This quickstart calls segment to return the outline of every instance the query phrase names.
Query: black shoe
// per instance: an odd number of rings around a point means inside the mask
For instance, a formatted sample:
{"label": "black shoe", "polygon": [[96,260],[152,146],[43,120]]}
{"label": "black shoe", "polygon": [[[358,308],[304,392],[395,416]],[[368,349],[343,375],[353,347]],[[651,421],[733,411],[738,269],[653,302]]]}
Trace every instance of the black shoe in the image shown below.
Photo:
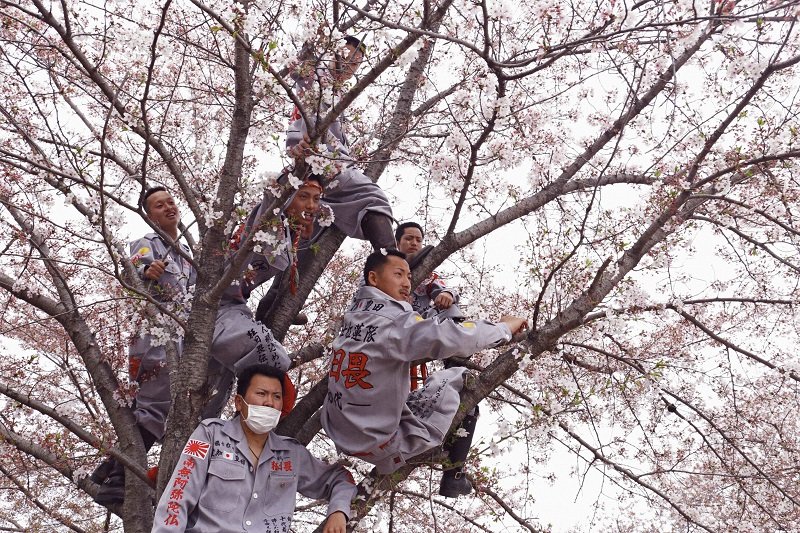
{"label": "black shoe", "polygon": [[361,226],[362,232],[366,240],[372,244],[374,251],[378,252],[382,249],[390,250],[396,250],[397,246],[392,227],[392,219],[385,215],[375,212],[369,211],[362,217]]}
{"label": "black shoe", "polygon": [[[466,367],[466,364],[469,359],[468,357],[454,356],[443,360],[444,368],[462,367]],[[469,371],[464,374],[463,380],[464,382],[463,389],[473,389],[477,379],[472,372]]]}
{"label": "black shoe", "polygon": [[94,498],[95,502],[101,505],[106,506],[117,504],[121,504],[124,500],[124,475],[112,475],[102,484]]}
{"label": "black shoe", "polygon": [[[453,435],[453,440],[445,443],[445,448],[448,452],[448,460],[447,465],[453,465],[444,470],[441,480],[439,494],[446,497],[451,498],[471,494],[473,487],[464,474],[464,464],[467,459],[478,419],[478,409],[476,405],[474,410],[464,416],[459,430]],[[466,380],[470,373],[466,373],[465,378],[465,385]]]}
{"label": "black shoe", "polygon": [[115,461],[111,458],[107,458],[96,467],[89,477],[91,481],[97,484],[101,484],[109,477],[111,473],[114,468]]}
{"label": "black shoe", "polygon": [[444,471],[440,484],[439,495],[450,498],[455,498],[459,496],[469,495],[473,489],[472,485],[463,472],[462,468],[457,468]]}

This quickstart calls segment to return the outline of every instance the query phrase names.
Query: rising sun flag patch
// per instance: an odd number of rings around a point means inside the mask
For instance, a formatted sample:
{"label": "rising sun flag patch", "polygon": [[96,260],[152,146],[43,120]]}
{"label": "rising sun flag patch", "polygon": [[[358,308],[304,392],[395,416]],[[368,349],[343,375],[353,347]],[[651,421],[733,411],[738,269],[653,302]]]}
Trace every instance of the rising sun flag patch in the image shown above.
{"label": "rising sun flag patch", "polygon": [[187,443],[183,451],[183,454],[192,456],[201,459],[205,458],[209,450],[210,444],[199,440],[190,439]]}

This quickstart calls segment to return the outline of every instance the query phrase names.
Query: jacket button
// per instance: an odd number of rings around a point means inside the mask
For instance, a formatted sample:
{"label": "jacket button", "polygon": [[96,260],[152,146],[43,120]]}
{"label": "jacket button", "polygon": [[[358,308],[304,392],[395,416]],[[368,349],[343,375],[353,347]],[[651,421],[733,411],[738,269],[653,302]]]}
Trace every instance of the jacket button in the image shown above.
{"label": "jacket button", "polygon": [[258,498],[258,494],[257,493],[253,493],[253,498],[256,499]]}
{"label": "jacket button", "polygon": [[249,521],[249,520],[244,523],[248,526],[250,526],[252,524],[251,521]]}

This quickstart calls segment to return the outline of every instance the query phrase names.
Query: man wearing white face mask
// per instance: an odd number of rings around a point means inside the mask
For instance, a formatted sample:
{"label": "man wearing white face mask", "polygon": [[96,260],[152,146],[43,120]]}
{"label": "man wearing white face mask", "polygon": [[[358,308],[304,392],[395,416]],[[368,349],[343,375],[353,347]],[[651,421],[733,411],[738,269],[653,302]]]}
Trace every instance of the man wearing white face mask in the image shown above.
{"label": "man wearing white face mask", "polygon": [[289,532],[297,492],[314,499],[328,499],[329,505],[323,533],[345,533],[351,500],[357,492],[352,477],[346,469],[338,464],[330,465],[315,458],[298,441],[272,433],[281,416],[288,414],[294,404],[296,393],[287,375],[271,366],[257,365],[245,369],[239,374],[235,402],[238,414],[231,420],[205,419],[191,436],[159,502],[154,519],[153,532],[239,531],[269,533],[285,533]]}

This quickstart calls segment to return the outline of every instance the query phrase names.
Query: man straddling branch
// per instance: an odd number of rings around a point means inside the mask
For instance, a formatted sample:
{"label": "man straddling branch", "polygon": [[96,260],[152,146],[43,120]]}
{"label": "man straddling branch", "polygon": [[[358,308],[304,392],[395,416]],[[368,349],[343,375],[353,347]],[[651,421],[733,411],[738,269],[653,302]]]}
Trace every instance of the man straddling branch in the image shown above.
{"label": "man straddling branch", "polygon": [[[149,220],[172,240],[168,240],[154,232],[130,243],[131,261],[139,276],[145,283],[152,298],[181,314],[187,314],[187,296],[196,280],[196,271],[186,257],[192,254],[187,244],[178,242],[179,210],[172,195],[162,186],[149,188],[143,195],[141,204]],[[170,336],[171,324],[149,323],[145,316],[143,332],[135,337],[129,350],[129,375],[138,382],[138,388],[134,405],[134,415],[146,449],[163,440],[166,420],[170,405],[170,387],[165,345]],[[122,502],[124,494],[124,468],[117,461],[110,459],[105,461],[91,474],[90,479],[96,483],[102,483],[95,498],[96,503],[107,505]],[[175,340],[176,351],[180,353],[182,349],[182,336]],[[158,339],[148,331],[162,331],[165,338]],[[182,250],[185,256],[179,254],[178,247]],[[166,317],[160,313],[155,317]]]}
{"label": "man straddling branch", "polygon": [[[298,161],[297,167],[310,163],[315,172],[322,173],[323,168],[328,167],[327,175],[336,175],[327,188],[325,201],[332,209],[335,216],[335,225],[350,237],[369,241],[375,250],[397,248],[391,224],[393,220],[391,207],[383,190],[355,166],[350,151],[350,145],[344,132],[341,115],[329,125],[318,146],[311,146],[308,126],[296,108],[287,131],[286,146],[290,155]],[[298,94],[307,112],[307,118],[315,123],[322,118],[334,106],[336,97],[342,90],[347,81],[352,78],[363,60],[366,48],[360,39],[348,35],[344,40],[344,44],[329,64],[315,64],[307,58],[301,58],[301,62],[291,75],[299,87]]]}
{"label": "man straddling branch", "polygon": [[[322,154],[310,142],[308,126],[296,106],[288,127],[286,145],[289,155],[295,159],[295,171],[311,166],[312,171],[334,177],[326,188],[324,202],[332,211],[335,225],[349,237],[369,241],[375,250],[397,248],[392,227],[393,218],[391,207],[385,194],[380,187],[355,167],[350,152],[350,146],[342,126],[344,119],[341,115],[329,125],[321,140]],[[328,65],[316,61],[308,43],[300,54],[300,63],[290,74],[298,85],[298,94],[308,114],[309,120],[315,123],[333,107],[336,95],[342,91],[347,81],[352,78],[363,60],[366,47],[358,38],[347,36],[342,47]],[[256,314],[256,319],[265,320],[276,300],[281,279],[276,277],[271,288],[261,299]],[[300,312],[297,323],[302,324],[306,316]],[[301,250],[301,255],[307,254],[307,250]]]}
{"label": "man straddling branch", "polygon": [[209,364],[209,382],[213,395],[204,413],[208,416],[219,416],[228,399],[234,376],[239,369],[256,364],[267,364],[284,371],[288,370],[291,362],[285,349],[274,337],[269,329],[254,317],[247,303],[252,290],[285,270],[289,270],[292,276],[296,270],[298,247],[301,240],[311,237],[314,223],[321,211],[321,200],[323,192],[322,180],[319,176],[309,175],[304,181],[296,183],[297,190],[277,216],[267,210],[272,201],[272,193],[267,190],[261,203],[252,210],[246,222],[235,237],[231,250],[235,253],[250,234],[254,234],[256,245],[249,255],[240,275],[222,295],[211,346],[211,358]]}
{"label": "man straddling branch", "polygon": [[309,498],[329,500],[323,533],[345,533],[352,499],[357,491],[352,476],[343,466],[326,464],[312,456],[307,449],[295,440],[271,432],[281,417],[287,415],[294,404],[296,394],[293,385],[286,374],[268,365],[258,365],[243,369],[238,376],[235,404],[237,414],[230,420],[212,418],[204,420],[190,437],[158,504],[154,519],[153,533],[250,531],[262,533],[288,533],[290,529],[297,491]]}
{"label": "man straddling branch", "polygon": [[[391,473],[401,467],[409,458],[441,445],[459,407],[459,393],[464,385],[466,367],[452,367],[431,374],[420,389],[410,392],[409,368],[412,361],[428,357],[442,359],[457,355],[466,356],[511,340],[512,334],[527,326],[524,318],[505,316],[496,324],[483,320],[458,323],[452,320],[423,319],[407,301],[411,291],[410,272],[404,253],[390,250],[370,254],[364,268],[365,286],[359,289],[349,310],[345,313],[342,327],[332,346],[327,398],[323,405],[322,426],[340,451],[374,464],[379,474]],[[466,458],[473,432],[464,430],[460,446],[447,445],[450,463],[461,464]],[[443,494],[449,496],[463,494],[462,490],[453,490],[443,478]]]}

